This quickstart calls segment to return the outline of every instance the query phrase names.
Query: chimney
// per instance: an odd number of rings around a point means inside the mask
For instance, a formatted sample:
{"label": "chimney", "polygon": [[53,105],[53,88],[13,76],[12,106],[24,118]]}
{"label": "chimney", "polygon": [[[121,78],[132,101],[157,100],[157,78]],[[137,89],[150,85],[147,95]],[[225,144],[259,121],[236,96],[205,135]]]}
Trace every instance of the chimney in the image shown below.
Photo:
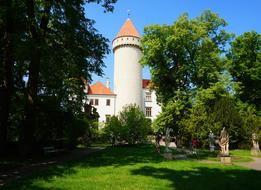
{"label": "chimney", "polygon": [[110,88],[110,80],[107,76],[106,81],[106,88]]}

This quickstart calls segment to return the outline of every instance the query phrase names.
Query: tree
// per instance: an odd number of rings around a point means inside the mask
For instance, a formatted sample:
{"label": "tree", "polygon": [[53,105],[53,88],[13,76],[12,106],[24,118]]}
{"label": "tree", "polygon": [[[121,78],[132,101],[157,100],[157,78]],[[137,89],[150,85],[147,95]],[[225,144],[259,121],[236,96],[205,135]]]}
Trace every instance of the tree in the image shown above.
{"label": "tree", "polygon": [[231,35],[224,31],[223,27],[226,26],[226,22],[215,14],[209,11],[206,11],[200,16],[194,19],[189,20],[187,14],[185,14],[178,19],[174,24],[169,26],[167,25],[154,25],[145,27],[144,32],[145,33],[141,40],[143,55],[141,62],[144,65],[149,66],[151,72],[153,85],[156,91],[158,100],[164,104],[166,103],[175,96],[178,90],[185,92],[191,91],[194,88],[208,88],[210,85],[218,80],[220,74],[223,69],[223,60],[220,55],[224,52],[225,46],[231,37]]}
{"label": "tree", "polygon": [[229,133],[230,137],[230,142],[233,147],[237,147],[244,139],[245,134],[243,130],[242,125],[243,120],[240,114],[236,99],[229,92],[226,88],[225,82],[221,80],[221,81],[214,84],[210,87],[206,89],[198,89],[193,104],[192,102],[192,107],[188,110],[188,114],[183,118],[181,122],[185,131],[185,134],[188,138],[195,137],[198,139],[202,146],[208,146],[208,136],[210,131],[211,131],[218,136],[223,127],[225,127]]}
{"label": "tree", "polygon": [[229,70],[233,78],[233,80],[239,84],[240,88],[237,89],[237,95],[242,101],[250,104],[254,104],[259,112],[261,109],[261,35],[254,31],[250,32],[247,32],[237,37],[231,44],[231,48],[229,54],[227,55],[229,62]]}
{"label": "tree", "polygon": [[137,105],[133,104],[129,104],[131,105],[126,105],[119,114],[119,119],[121,123],[123,129],[122,130],[123,139],[127,141],[129,145],[130,144],[134,144],[143,142],[146,140],[147,136],[151,130],[150,125],[150,120],[146,118],[144,114]]}
{"label": "tree", "polygon": [[[10,101],[15,99],[19,101],[19,105],[24,104],[23,112],[20,113],[24,119],[16,123],[22,123],[22,131],[20,138],[24,145],[31,145],[35,139],[36,119],[39,110],[42,105],[40,102],[42,97],[52,97],[57,100],[62,110],[75,115],[80,115],[83,104],[85,83],[82,81],[91,81],[91,74],[95,73],[102,76],[102,68],[104,65],[103,58],[109,51],[108,40],[98,33],[96,29],[93,27],[94,21],[85,17],[84,8],[85,3],[95,3],[102,4],[106,11],[112,11],[115,0],[71,0],[67,1],[41,0],[27,0],[23,3],[19,0],[14,0],[10,1],[5,1],[4,5],[1,4],[0,15],[1,35],[9,37],[5,39],[1,38],[1,43],[7,44],[1,52],[10,52],[0,55],[1,62],[0,66],[1,78],[1,97],[5,97],[1,103],[0,110],[5,113],[4,119],[0,121],[1,136],[5,137],[7,125],[3,127],[2,123],[7,123],[9,116],[16,113],[15,102]],[[2,85],[8,77],[8,89],[12,88],[12,83],[14,83],[14,92],[12,96],[9,90],[2,91]],[[10,29],[17,32],[16,36],[10,34]],[[14,109],[10,110],[8,107],[9,102]],[[10,27],[15,20],[16,24]],[[9,64],[5,63],[8,57]],[[15,49],[11,44],[16,44]]]}
{"label": "tree", "polygon": [[186,96],[180,91],[179,91],[175,97],[167,102],[165,106],[162,107],[162,111],[158,117],[154,120],[153,125],[153,129],[155,133],[165,133],[165,129],[167,128],[171,128],[176,136],[178,136],[180,132],[180,121],[184,116],[186,109],[187,105],[186,105],[188,101]]}
{"label": "tree", "polygon": [[[143,55],[141,63],[150,67],[152,78],[152,84],[156,92],[158,100],[163,106],[162,112],[154,123],[154,127],[159,128],[164,131],[164,127],[172,128],[176,135],[181,139],[186,132],[182,125],[182,120],[189,114],[189,110],[192,106],[198,89],[207,89],[219,81],[224,70],[224,60],[221,55],[225,52],[225,48],[232,36],[223,29],[227,24],[224,20],[218,17],[218,15],[206,10],[202,15],[190,20],[187,13],[183,15],[172,25],[154,25],[145,27],[144,32],[145,34],[141,40]],[[205,110],[194,110],[201,111],[203,115]]]}
{"label": "tree", "polygon": [[113,145],[115,145],[117,141],[118,142],[126,142],[129,144],[135,144],[145,142],[147,139],[148,134],[152,131],[151,126],[151,120],[145,117],[144,113],[140,109],[136,104],[129,104],[131,105],[126,105],[119,114],[119,116],[112,116],[106,124],[104,129],[105,133],[105,134],[112,144]]}
{"label": "tree", "polygon": [[252,134],[255,133],[258,135],[258,139],[260,139],[261,137],[261,118],[257,116],[255,106],[244,103],[242,101],[238,101],[237,103],[237,107],[241,118],[242,118],[242,129],[243,141],[242,145],[245,147],[249,148],[252,147]]}
{"label": "tree", "polygon": [[105,134],[110,141],[113,147],[114,146],[115,146],[117,142],[120,142],[122,137],[122,132],[123,130],[122,125],[117,116],[114,116],[110,117],[108,122],[106,124],[104,129],[105,133]]}
{"label": "tree", "polygon": [[0,13],[1,15],[0,25],[1,27],[1,41],[1,52],[4,52],[3,53],[0,60],[1,60],[1,65],[0,63],[1,68],[0,72],[1,76],[0,87],[0,139],[0,151],[2,152],[5,146],[7,139],[7,134],[8,116],[10,108],[11,94],[12,94],[13,86],[13,73],[14,61],[12,53],[13,47],[13,41],[12,37],[13,33],[13,18],[9,16],[12,15],[12,1],[4,1],[2,7],[3,8]]}

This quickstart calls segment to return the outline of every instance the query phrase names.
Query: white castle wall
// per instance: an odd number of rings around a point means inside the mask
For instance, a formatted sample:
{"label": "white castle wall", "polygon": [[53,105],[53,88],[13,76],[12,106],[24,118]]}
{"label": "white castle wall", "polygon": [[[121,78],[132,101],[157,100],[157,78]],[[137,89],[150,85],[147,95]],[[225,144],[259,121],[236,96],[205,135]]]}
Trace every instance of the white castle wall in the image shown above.
{"label": "white castle wall", "polygon": [[143,108],[142,91],[142,68],[139,62],[141,57],[141,51],[139,47],[140,42],[139,41],[140,39],[136,37],[120,37],[113,40],[114,60],[114,92],[117,96],[116,103],[116,114],[122,110],[122,107],[128,104],[134,103]]}
{"label": "white castle wall", "polygon": [[[97,109],[97,113],[98,111],[100,117],[99,118],[99,122],[106,122],[106,115],[110,115],[111,116],[115,114],[115,100],[116,96],[114,95],[98,95],[94,94],[92,95],[88,95],[88,104],[91,98],[92,99],[99,99],[98,101],[98,105],[92,105]],[[109,99],[110,99],[110,106],[107,106],[106,104],[106,100]]]}
{"label": "white castle wall", "polygon": [[[157,103],[156,92],[153,90],[147,89],[143,89],[143,93],[144,105],[144,114],[145,112],[145,108],[147,107],[151,107],[151,117],[148,117],[153,120],[157,118],[156,117],[160,114],[161,110],[161,106]],[[150,92],[151,94],[151,101],[146,101],[146,92]]]}

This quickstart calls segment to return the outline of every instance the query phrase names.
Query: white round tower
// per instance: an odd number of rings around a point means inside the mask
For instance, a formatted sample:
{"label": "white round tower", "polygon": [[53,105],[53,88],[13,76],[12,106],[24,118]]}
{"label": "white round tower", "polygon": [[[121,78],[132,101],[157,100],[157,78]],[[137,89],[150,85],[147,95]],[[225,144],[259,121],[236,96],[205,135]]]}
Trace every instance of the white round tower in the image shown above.
{"label": "white round tower", "polygon": [[117,96],[116,95],[116,100],[115,113],[118,114],[126,104],[137,104],[142,110],[142,68],[139,62],[141,58],[140,39],[139,33],[134,26],[131,20],[128,18],[115,38],[112,43],[113,47],[114,57],[114,92]]}

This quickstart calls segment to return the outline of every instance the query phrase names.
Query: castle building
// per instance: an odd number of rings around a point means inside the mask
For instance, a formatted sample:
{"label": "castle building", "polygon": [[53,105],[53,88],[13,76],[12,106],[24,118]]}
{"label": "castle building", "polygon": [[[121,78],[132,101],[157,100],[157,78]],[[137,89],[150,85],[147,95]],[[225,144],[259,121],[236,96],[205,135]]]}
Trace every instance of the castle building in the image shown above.
{"label": "castle building", "polygon": [[112,43],[114,56],[114,90],[111,89],[109,80],[107,79],[105,85],[99,81],[93,85],[89,85],[87,94],[87,98],[90,104],[96,108],[100,116],[99,122],[106,122],[109,117],[113,115],[117,115],[122,109],[126,105],[131,104],[135,104],[139,106],[144,112],[147,117],[153,120],[160,113],[161,109],[160,105],[157,104],[155,91],[151,90],[149,84],[151,80],[142,79],[142,67],[139,62],[142,55],[140,45],[140,36],[137,30],[130,19],[129,17],[119,31]]}

